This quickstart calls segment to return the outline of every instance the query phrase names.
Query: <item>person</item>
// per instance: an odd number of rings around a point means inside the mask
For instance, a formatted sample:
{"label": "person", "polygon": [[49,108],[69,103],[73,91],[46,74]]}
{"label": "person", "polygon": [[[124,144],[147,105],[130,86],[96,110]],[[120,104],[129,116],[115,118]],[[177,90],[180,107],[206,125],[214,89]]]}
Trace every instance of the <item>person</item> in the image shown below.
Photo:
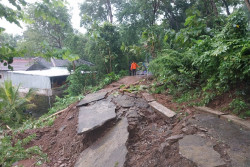
{"label": "person", "polygon": [[135,76],[136,74],[136,68],[139,67],[134,61],[133,61],[130,68],[132,72],[132,75]]}
{"label": "person", "polygon": [[[129,72],[130,77],[132,74],[131,65],[128,66]],[[130,63],[129,62],[129,64],[130,64]]]}

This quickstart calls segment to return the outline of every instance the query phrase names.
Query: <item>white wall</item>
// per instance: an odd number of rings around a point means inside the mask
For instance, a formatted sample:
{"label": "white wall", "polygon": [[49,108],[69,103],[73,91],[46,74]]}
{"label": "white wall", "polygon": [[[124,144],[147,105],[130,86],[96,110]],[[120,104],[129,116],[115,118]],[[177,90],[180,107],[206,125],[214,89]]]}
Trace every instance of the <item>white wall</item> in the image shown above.
{"label": "white wall", "polygon": [[46,76],[33,75],[25,74],[10,72],[10,77],[12,81],[13,84],[17,86],[20,84],[21,84],[21,87],[26,88],[46,89],[51,89],[51,87],[50,78]]}
{"label": "white wall", "polygon": [[1,78],[0,79],[0,83],[3,83],[5,80],[10,79],[10,76],[8,72],[6,71],[0,71]]}

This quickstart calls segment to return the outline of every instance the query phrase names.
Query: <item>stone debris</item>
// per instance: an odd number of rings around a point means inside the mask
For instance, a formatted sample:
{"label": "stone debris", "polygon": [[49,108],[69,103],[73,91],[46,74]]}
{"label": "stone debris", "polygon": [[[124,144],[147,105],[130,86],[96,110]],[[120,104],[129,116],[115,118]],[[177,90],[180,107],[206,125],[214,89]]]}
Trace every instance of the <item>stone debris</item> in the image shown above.
{"label": "stone debris", "polygon": [[59,130],[61,133],[67,126],[67,125],[63,125]]}
{"label": "stone debris", "polygon": [[90,131],[96,128],[101,126],[108,121],[117,117],[116,116],[115,110],[116,106],[109,100],[101,100],[103,101],[99,101],[93,105],[90,106],[80,107],[79,111],[78,122],[78,134],[79,134]]}
{"label": "stone debris", "polygon": [[184,139],[179,140],[179,151],[182,156],[192,161],[198,165],[196,166],[203,167],[214,167],[226,165],[226,163],[220,158],[220,154],[213,149],[213,145],[205,139],[199,136],[193,135],[188,135],[183,138]]}
{"label": "stone debris", "polygon": [[161,113],[169,118],[171,118],[175,116],[176,114],[176,113],[166,107],[159,103],[155,101],[151,102],[149,104],[152,108]]}
{"label": "stone debris", "polygon": [[145,101],[150,102],[155,101],[155,99],[151,94],[147,93],[142,93],[142,96],[147,100]]}
{"label": "stone debris", "polygon": [[131,97],[127,95],[119,95],[118,97],[114,99],[114,102],[120,106],[126,108],[133,107],[135,103],[134,100],[135,102],[135,98],[133,97]]}
{"label": "stone debris", "polygon": [[167,141],[169,141],[173,143],[177,141],[178,141],[178,140],[183,138],[183,134],[179,134],[181,135],[176,135],[168,137],[166,140]]}
{"label": "stone debris", "polygon": [[148,102],[145,100],[141,98],[137,98],[135,101],[135,106],[139,108],[148,108],[149,106]]}
{"label": "stone debris", "polygon": [[127,142],[129,133],[127,132],[128,123],[126,118],[124,118],[103,137],[98,140],[88,148],[83,151],[75,165],[75,167],[123,167],[125,162],[127,153],[126,142]]}
{"label": "stone debris", "polygon": [[98,93],[94,93],[86,95],[86,97],[80,101],[78,105],[76,106],[78,107],[82,106],[86,106],[88,104],[92,102],[104,99],[108,92],[96,92]]}

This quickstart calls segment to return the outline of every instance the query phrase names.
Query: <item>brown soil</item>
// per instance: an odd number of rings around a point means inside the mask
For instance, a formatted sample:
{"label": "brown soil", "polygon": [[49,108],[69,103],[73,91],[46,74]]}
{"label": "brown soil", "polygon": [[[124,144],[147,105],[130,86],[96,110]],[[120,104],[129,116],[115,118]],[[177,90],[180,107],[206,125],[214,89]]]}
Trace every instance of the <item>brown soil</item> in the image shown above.
{"label": "brown soil", "polygon": [[235,98],[234,93],[233,91],[229,92],[228,92],[216,97],[215,99],[210,102],[207,106],[213,109],[221,111],[227,113],[231,113],[231,110],[230,112],[228,105],[229,107],[229,105],[232,101]]}
{"label": "brown soil", "polygon": [[[78,111],[77,107],[73,107],[72,109],[64,112],[58,116],[53,125],[53,126],[40,129],[27,130],[24,134],[21,134],[20,138],[30,135],[35,133],[37,136],[35,140],[34,140],[26,146],[27,148],[33,146],[39,146],[43,149],[41,150],[48,155],[48,161],[41,166],[49,166],[58,167],[56,166],[65,167],[69,167],[74,166],[77,159],[81,152],[89,146],[99,138],[103,136],[107,130],[115,124],[112,121],[107,123],[103,126],[97,129],[86,134],[78,135],[77,133]],[[35,166],[36,161],[34,159],[21,161],[17,165],[22,165],[26,167],[31,166],[29,167]]]}
{"label": "brown soil", "polygon": [[178,167],[180,166],[185,167],[195,167],[196,165],[192,162],[184,158],[179,154],[178,143],[176,142],[167,142],[166,140],[170,135],[175,133],[173,127],[177,120],[170,120],[156,113],[152,114],[152,112],[145,110],[141,110],[139,116],[138,121],[129,121],[129,138],[127,146],[129,153],[127,154],[125,167],[130,167],[157,167],[173,166]]}

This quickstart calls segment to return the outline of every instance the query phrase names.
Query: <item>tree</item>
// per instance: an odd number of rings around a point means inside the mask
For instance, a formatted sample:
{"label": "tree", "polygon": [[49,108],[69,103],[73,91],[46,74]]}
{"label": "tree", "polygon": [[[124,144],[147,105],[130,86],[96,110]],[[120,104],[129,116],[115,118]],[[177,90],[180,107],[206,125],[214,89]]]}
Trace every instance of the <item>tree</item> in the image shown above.
{"label": "tree", "polygon": [[41,46],[41,42],[45,42],[49,47],[54,48],[58,48],[60,49],[64,47],[64,44],[65,40],[69,34],[73,33],[73,29],[70,20],[71,18],[66,7],[63,2],[64,1],[59,0],[61,1],[53,1],[45,3],[38,3],[38,2],[33,5],[28,9],[27,14],[28,15],[30,20],[31,20],[31,24],[29,25],[27,31],[23,33],[26,34],[26,42],[34,41],[33,42],[37,44],[35,45]]}
{"label": "tree", "polygon": [[[1,3],[0,4],[0,19],[4,18],[5,19],[9,22],[12,23],[14,23],[20,27],[21,27],[20,24],[19,20],[22,20],[23,18],[22,11],[21,13],[22,7],[26,5],[26,2],[23,0],[8,0],[10,4],[12,4],[16,9],[16,10],[6,6]],[[5,64],[3,65],[10,67],[8,68],[13,68],[8,64],[11,64],[13,61],[13,57],[17,56],[18,55],[22,55],[22,53],[19,54],[18,51],[16,51],[14,47],[9,46],[9,44],[3,43],[1,43],[0,46],[0,62],[3,63]],[[4,30],[4,28],[0,27],[0,35]]]}
{"label": "tree", "polygon": [[[101,23],[106,22],[110,22],[112,25],[113,21],[113,9],[112,4],[116,1],[114,0],[98,0],[94,1],[90,0],[87,0],[81,4],[80,9],[81,12],[80,13],[81,16],[86,18],[87,17],[91,17],[89,18],[93,21],[97,21]],[[82,19],[81,21],[81,25],[83,25],[87,26],[88,22],[86,22],[86,19]],[[90,24],[92,24],[91,22]]]}
{"label": "tree", "polygon": [[34,104],[31,104],[31,102],[33,95],[34,90],[32,89],[30,89],[28,93],[23,97],[21,97],[18,91],[19,91],[19,87],[20,86],[16,87],[13,86],[11,81],[6,80],[3,85],[3,86],[0,87],[0,100],[1,98],[0,105],[0,119],[5,123],[10,126],[15,126],[20,124],[23,120],[24,115],[23,112],[25,110],[34,107]]}
{"label": "tree", "polygon": [[89,31],[89,39],[87,44],[86,45],[86,49],[85,53],[89,56],[90,61],[92,61],[96,66],[98,72],[106,74],[111,72],[114,71],[118,71],[122,69],[122,66],[125,66],[123,62],[127,62],[123,60],[125,58],[122,53],[120,49],[121,43],[120,35],[118,31],[116,26],[115,26],[110,23],[107,22],[100,26],[96,23],[92,30],[91,28]]}
{"label": "tree", "polygon": [[250,1],[248,0],[244,0],[247,7],[250,13]]}

